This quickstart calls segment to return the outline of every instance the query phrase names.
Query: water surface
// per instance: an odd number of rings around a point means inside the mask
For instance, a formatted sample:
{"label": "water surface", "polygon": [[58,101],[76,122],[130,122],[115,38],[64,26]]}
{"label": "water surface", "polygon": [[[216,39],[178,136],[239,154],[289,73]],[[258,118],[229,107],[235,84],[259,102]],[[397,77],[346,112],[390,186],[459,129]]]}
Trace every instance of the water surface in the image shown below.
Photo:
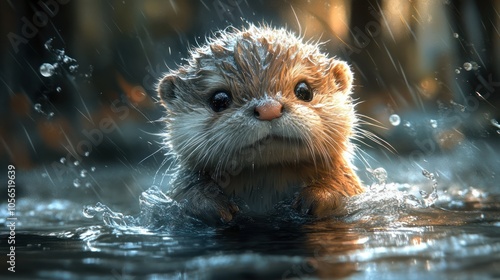
{"label": "water surface", "polygon": [[[75,186],[73,175],[56,185],[50,171],[42,170],[19,174],[16,213],[18,220],[16,230],[16,274],[7,271],[6,256],[9,248],[2,237],[2,275],[28,278],[51,279],[77,279],[82,277],[97,279],[227,279],[244,278],[248,279],[331,278],[369,279],[382,277],[386,279],[421,279],[426,276],[435,279],[488,279],[500,276],[500,200],[494,178],[498,157],[486,157],[481,161],[465,163],[461,161],[450,162],[448,157],[457,155],[435,156],[424,169],[405,159],[386,161],[384,169],[370,168],[358,171],[365,176],[367,192],[348,201],[346,215],[319,220],[299,215],[285,201],[266,217],[257,217],[241,215],[232,223],[216,228],[208,227],[182,214],[182,205],[172,201],[164,193],[168,178],[159,179],[157,170],[146,168],[127,169],[116,166],[96,166],[88,173],[93,180],[91,186]],[[7,205],[2,203],[0,210],[3,225],[1,234],[8,237]],[[21,191],[26,184],[39,184],[37,191],[28,194]],[[124,192],[128,195],[113,195]]]}

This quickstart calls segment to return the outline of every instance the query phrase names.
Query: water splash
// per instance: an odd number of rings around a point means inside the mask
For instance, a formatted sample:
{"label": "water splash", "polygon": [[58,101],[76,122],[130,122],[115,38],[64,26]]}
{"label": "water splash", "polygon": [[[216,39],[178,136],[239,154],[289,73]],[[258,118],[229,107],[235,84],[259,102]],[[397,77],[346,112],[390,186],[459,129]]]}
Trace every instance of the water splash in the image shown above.
{"label": "water splash", "polygon": [[[425,209],[433,206],[438,198],[437,188],[438,184],[434,174],[423,169],[422,174],[432,182],[432,192],[428,194],[420,190],[420,196],[407,192],[412,187],[406,184],[387,183],[388,173],[383,167],[367,170],[373,176],[373,182],[364,194],[346,199],[346,215],[340,219],[346,222],[372,226],[397,227],[410,224],[418,218],[411,214],[412,209]],[[112,210],[107,206],[99,202],[94,206],[86,206],[83,210],[84,216],[88,218],[98,217],[109,227],[124,229],[128,227],[139,227],[144,229],[167,230],[206,227],[200,221],[185,214],[183,210],[183,203],[175,201],[163,192],[157,186],[153,186],[141,194],[139,198],[140,214],[135,217],[126,215]],[[291,205],[290,200],[277,205],[271,215],[273,219],[269,222],[278,224],[285,221],[304,221]],[[245,213],[240,213],[236,222],[251,220],[251,217],[245,217]]]}
{"label": "water splash", "polygon": [[426,207],[430,207],[434,205],[438,198],[437,188],[438,184],[436,179],[435,178],[434,174],[424,169],[423,168],[422,173],[423,175],[432,182],[432,192],[430,193],[425,192],[427,191],[421,190],[420,189],[420,193],[422,196],[422,206]]}
{"label": "water splash", "polygon": [[[50,52],[54,57],[54,61],[49,63],[50,62],[45,62],[40,65],[39,71],[41,75],[47,78],[57,75],[66,74],[69,78],[73,78],[78,77],[87,79],[92,76],[93,67],[89,65],[87,73],[78,73],[79,65],[76,59],[71,57],[66,54],[64,49],[58,49],[53,47],[52,44],[54,40],[51,37],[44,45],[46,50]],[[62,87],[58,86],[54,89],[58,93],[62,91]]]}
{"label": "water splash", "polygon": [[383,168],[380,167],[373,170],[369,168],[367,168],[367,170],[373,177],[376,180],[370,187],[371,190],[384,190],[385,188],[387,177],[387,171]]}
{"label": "water splash", "polygon": [[398,227],[410,225],[418,219],[418,216],[413,215],[412,211],[419,209],[426,209],[432,207],[438,199],[438,184],[433,173],[431,173],[424,169],[422,173],[426,178],[432,181],[432,192],[429,194],[423,190],[419,190],[420,197],[409,191],[414,187],[407,184],[387,183],[388,173],[384,168],[380,167],[372,170],[368,169],[374,180],[365,193],[347,199],[347,214],[344,218],[345,221],[361,225],[387,227]]}
{"label": "water splash", "polygon": [[164,193],[156,186],[153,186],[142,193],[139,198],[140,214],[136,217],[111,210],[109,207],[100,202],[93,206],[85,206],[83,210],[83,215],[87,218],[92,218],[99,217],[107,226],[120,229],[135,228],[154,230],[190,229],[197,227],[207,228],[201,222],[184,214],[181,205],[173,200]]}
{"label": "water splash", "polygon": [[89,218],[94,218],[96,215],[100,215],[103,221],[107,226],[114,227],[127,227],[136,225],[136,220],[134,217],[117,212],[112,211],[109,207],[99,202],[94,206],[88,206],[88,205],[83,208],[83,213],[84,217]]}

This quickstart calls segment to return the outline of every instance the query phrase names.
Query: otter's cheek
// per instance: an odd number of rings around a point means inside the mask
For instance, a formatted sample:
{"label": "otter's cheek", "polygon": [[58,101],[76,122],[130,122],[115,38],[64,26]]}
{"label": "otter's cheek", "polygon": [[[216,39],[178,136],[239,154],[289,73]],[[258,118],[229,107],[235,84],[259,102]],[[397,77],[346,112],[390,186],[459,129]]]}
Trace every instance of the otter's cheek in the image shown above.
{"label": "otter's cheek", "polygon": [[205,129],[205,120],[208,118],[207,114],[200,111],[194,111],[188,114],[181,114],[176,116],[174,121],[169,125],[169,129],[170,141],[175,151],[183,150],[187,147],[196,147],[200,145],[194,145],[193,142],[199,142],[199,140],[202,136],[202,133]]}
{"label": "otter's cheek", "polygon": [[311,131],[313,129],[321,129],[322,124],[320,115],[318,113],[319,110],[311,108],[309,106],[298,104],[299,105],[292,106],[289,110],[289,112],[286,117],[287,117],[288,121],[294,122],[297,126],[297,127],[305,129]]}

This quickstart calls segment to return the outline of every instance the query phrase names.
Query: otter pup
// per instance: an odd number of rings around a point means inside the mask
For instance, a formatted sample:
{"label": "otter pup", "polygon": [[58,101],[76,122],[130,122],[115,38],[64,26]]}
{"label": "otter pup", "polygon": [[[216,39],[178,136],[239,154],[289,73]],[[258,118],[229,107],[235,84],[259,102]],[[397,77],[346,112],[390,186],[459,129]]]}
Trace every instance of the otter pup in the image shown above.
{"label": "otter pup", "polygon": [[295,194],[294,207],[304,213],[322,217],[339,213],[344,197],[362,193],[363,189],[351,163],[352,148],[351,140],[357,120],[350,94],[353,78],[349,67],[345,62],[330,58],[319,50],[318,44],[305,43],[295,35],[283,29],[251,25],[241,30],[230,28],[207,40],[207,44],[193,49],[185,64],[165,75],[160,82],[158,89],[162,105],[166,108],[166,144],[177,161],[177,169],[171,184],[171,195],[174,200],[183,202],[189,214],[209,224],[230,221],[242,207],[251,212],[262,213],[272,208],[274,204]]}

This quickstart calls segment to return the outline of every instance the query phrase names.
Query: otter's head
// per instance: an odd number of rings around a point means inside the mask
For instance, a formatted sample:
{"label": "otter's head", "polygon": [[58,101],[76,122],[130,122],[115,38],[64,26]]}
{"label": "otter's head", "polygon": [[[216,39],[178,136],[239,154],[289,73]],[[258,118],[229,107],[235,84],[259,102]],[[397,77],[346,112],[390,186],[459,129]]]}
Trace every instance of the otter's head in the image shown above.
{"label": "otter's head", "polygon": [[347,64],[321,53],[317,44],[302,43],[301,39],[283,29],[275,29],[264,26],[258,27],[253,25],[246,29],[221,32],[216,38],[209,39],[207,44],[192,50],[186,64],[166,75],[160,82],[159,93],[161,100],[167,111],[167,144],[187,167],[209,171],[223,170],[236,162],[242,167],[263,167],[273,165],[290,165],[311,164],[328,167],[347,150],[355,121],[355,115],[350,96],[353,77]]}

